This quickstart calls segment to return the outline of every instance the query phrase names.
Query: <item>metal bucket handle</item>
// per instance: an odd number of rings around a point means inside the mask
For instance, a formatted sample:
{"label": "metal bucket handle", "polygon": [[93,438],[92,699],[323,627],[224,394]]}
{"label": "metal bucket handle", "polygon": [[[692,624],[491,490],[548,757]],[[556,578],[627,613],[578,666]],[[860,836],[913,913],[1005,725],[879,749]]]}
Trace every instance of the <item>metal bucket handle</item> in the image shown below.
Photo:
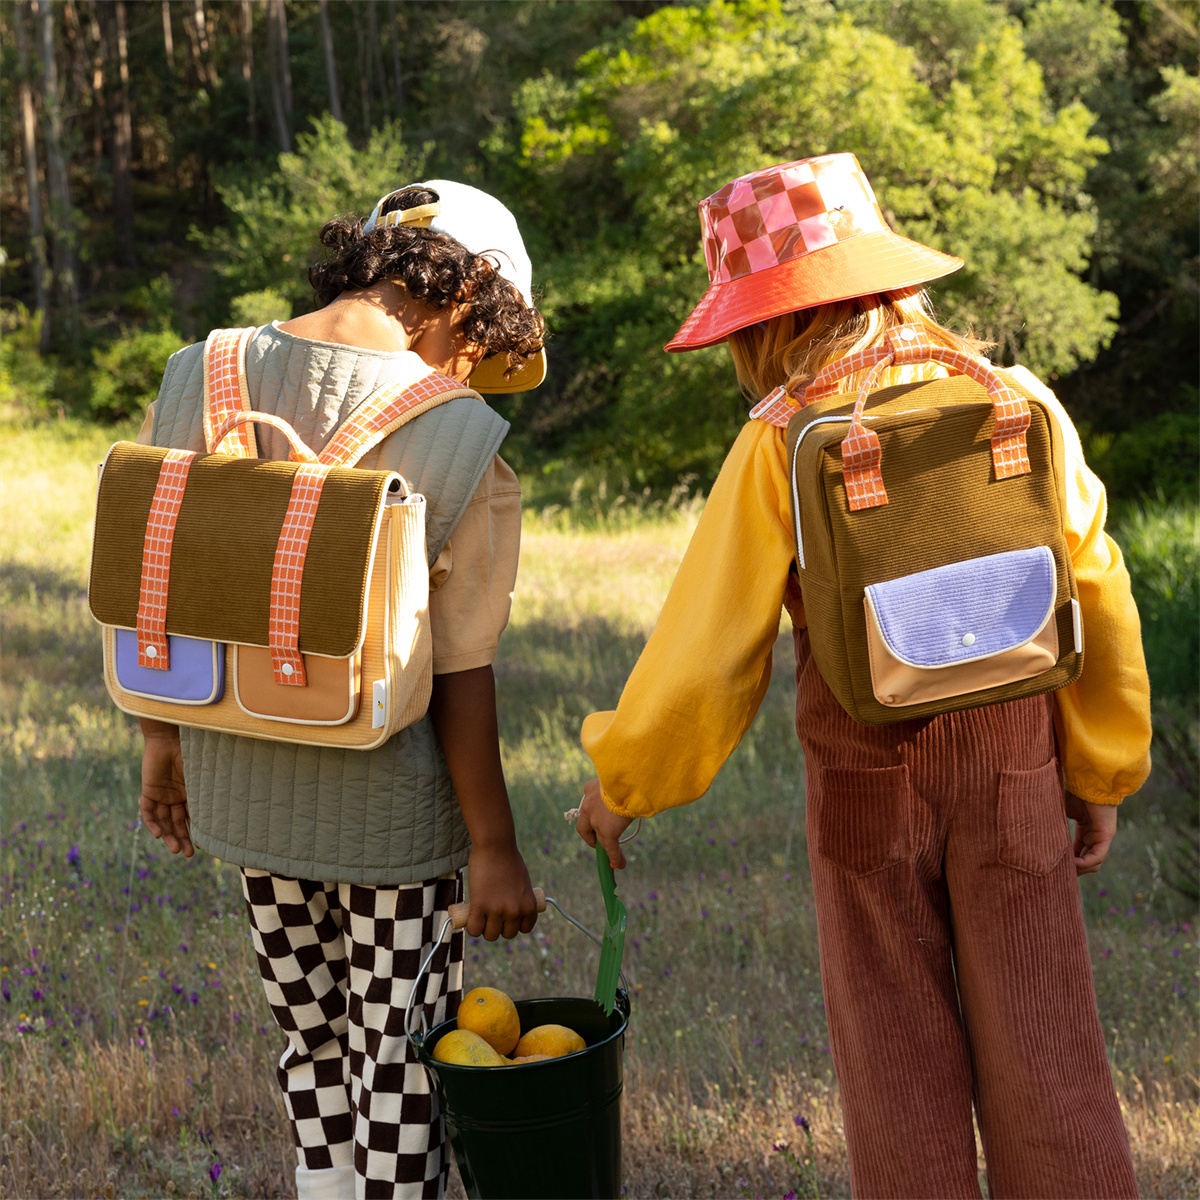
{"label": "metal bucket handle", "polygon": [[[413,983],[405,1013],[403,1026],[406,1037],[415,1047],[418,1040],[423,1041],[428,1031],[422,1002],[419,1010],[420,1024],[419,1039],[414,1037],[414,1031],[411,1024],[411,1015],[415,999],[418,994],[425,976],[449,928],[462,929],[466,924],[469,905],[465,904],[450,905],[447,915],[431,949],[422,962]],[[602,940],[575,918],[563,909],[555,899],[542,893],[542,889],[536,887],[534,891],[540,902],[538,911],[544,911],[546,905],[551,905],[561,916],[591,939],[599,947],[603,949]],[[622,969],[619,974],[623,990],[628,994],[630,987]]]}

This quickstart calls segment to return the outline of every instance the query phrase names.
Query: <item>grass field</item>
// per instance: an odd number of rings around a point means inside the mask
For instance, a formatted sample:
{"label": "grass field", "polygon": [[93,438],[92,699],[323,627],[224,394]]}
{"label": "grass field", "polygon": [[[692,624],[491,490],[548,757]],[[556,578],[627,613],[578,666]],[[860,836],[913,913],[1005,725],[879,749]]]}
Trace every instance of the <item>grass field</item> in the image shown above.
{"label": "grass field", "polygon": [[[84,601],[94,469],[113,433],[70,424],[4,431],[0,525],[4,532],[0,868],[0,1197],[290,1196],[295,1160],[272,1073],[282,1045],[261,993],[234,869],[203,856],[176,862],[136,822],[138,736],[103,695],[97,634]],[[630,914],[625,963],[633,993],[623,1131],[628,1196],[848,1195],[844,1143],[823,1012],[804,832],[803,764],[792,726],[791,645],[785,633],[761,715],[705,800],[644,827],[620,883]],[[577,743],[583,714],[613,704],[646,636],[695,521],[696,508],[576,523],[565,515],[527,516],[515,613],[497,664],[504,757],[523,847],[534,879],[588,925],[603,922],[593,864],[561,814],[576,803],[589,766]],[[1104,1029],[1144,1196],[1200,1196],[1196,912],[1163,878],[1168,833],[1152,788],[1123,808],[1121,830],[1106,869],[1081,881]],[[497,984],[516,996],[590,994],[597,959],[583,936],[549,913],[529,938],[467,947],[467,985]],[[811,1144],[795,1122],[809,1118]]]}

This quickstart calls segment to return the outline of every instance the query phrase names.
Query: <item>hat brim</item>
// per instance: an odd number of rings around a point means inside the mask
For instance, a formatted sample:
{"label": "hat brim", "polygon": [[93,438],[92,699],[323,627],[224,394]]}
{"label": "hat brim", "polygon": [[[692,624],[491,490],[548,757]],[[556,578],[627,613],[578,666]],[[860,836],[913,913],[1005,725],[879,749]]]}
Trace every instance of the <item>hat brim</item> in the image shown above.
{"label": "hat brim", "polygon": [[948,275],[964,266],[964,260],[902,237],[887,229],[853,237],[778,265],[731,280],[713,283],[665,349],[671,352],[694,350],[721,343],[734,331],[777,316],[822,304],[911,287]]}
{"label": "hat brim", "polygon": [[493,355],[482,360],[474,370],[468,381],[468,386],[477,392],[491,394],[515,393],[531,390],[539,386],[544,381],[547,372],[545,352],[543,348],[535,355],[524,362],[511,378],[506,378],[507,356],[503,354]]}

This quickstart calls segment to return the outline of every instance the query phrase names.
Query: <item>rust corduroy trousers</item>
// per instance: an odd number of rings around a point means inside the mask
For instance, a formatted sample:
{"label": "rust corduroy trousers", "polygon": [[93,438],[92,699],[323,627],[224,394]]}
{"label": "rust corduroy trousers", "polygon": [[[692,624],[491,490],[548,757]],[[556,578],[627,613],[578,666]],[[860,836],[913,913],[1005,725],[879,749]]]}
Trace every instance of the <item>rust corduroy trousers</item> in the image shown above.
{"label": "rust corduroy trousers", "polygon": [[854,1197],[980,1197],[972,1108],[978,1115],[991,1197],[1136,1197],[1136,1181],[1099,1022],[1066,818],[1049,695],[879,728],[858,725],[839,706],[812,662],[806,630],[797,630],[797,727],[806,763],[808,839],[831,1048],[841,1096]]}

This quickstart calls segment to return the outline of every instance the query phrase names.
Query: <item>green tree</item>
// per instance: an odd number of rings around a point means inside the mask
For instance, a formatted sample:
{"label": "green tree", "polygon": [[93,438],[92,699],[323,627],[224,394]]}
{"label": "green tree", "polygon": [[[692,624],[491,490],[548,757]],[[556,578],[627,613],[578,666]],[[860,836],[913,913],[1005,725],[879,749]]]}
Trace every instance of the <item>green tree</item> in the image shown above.
{"label": "green tree", "polygon": [[[1053,110],[1038,67],[1025,53],[1019,25],[1005,16],[977,45],[962,44],[956,76],[931,83],[914,50],[825,3],[783,5],[774,0],[715,0],[705,6],[663,8],[579,59],[572,75],[545,75],[524,85],[519,100],[524,197],[543,227],[548,310],[565,343],[567,365],[545,397],[520,401],[544,439],[603,469],[615,458],[628,466],[630,486],[663,486],[686,472],[711,479],[745,411],[720,352],[666,358],[659,351],[707,284],[694,210],[698,200],[735,175],[787,159],[852,149],[874,181],[889,218],[901,232],[967,258],[968,268],[937,287],[942,313],[997,340],[1003,361],[1020,360],[1045,376],[1067,371],[1105,345],[1115,328],[1116,300],[1081,278],[1098,221],[1082,182],[1107,145],[1089,132],[1094,116],[1077,100]],[[982,20],[989,10],[965,6]]]}
{"label": "green tree", "polygon": [[[365,216],[381,195],[404,181],[421,178],[426,151],[413,151],[403,144],[398,124],[391,123],[374,130],[363,149],[355,149],[344,125],[327,115],[312,120],[310,130],[297,135],[295,152],[278,154],[275,169],[265,176],[233,171],[217,182],[217,190],[228,212],[227,222],[211,230],[193,226],[190,236],[214,265],[219,284],[214,321],[228,320],[235,298],[270,290],[298,311],[308,311],[312,296],[305,270],[322,252],[317,236],[323,224],[335,216],[349,213]],[[243,302],[237,312],[251,312]]]}

